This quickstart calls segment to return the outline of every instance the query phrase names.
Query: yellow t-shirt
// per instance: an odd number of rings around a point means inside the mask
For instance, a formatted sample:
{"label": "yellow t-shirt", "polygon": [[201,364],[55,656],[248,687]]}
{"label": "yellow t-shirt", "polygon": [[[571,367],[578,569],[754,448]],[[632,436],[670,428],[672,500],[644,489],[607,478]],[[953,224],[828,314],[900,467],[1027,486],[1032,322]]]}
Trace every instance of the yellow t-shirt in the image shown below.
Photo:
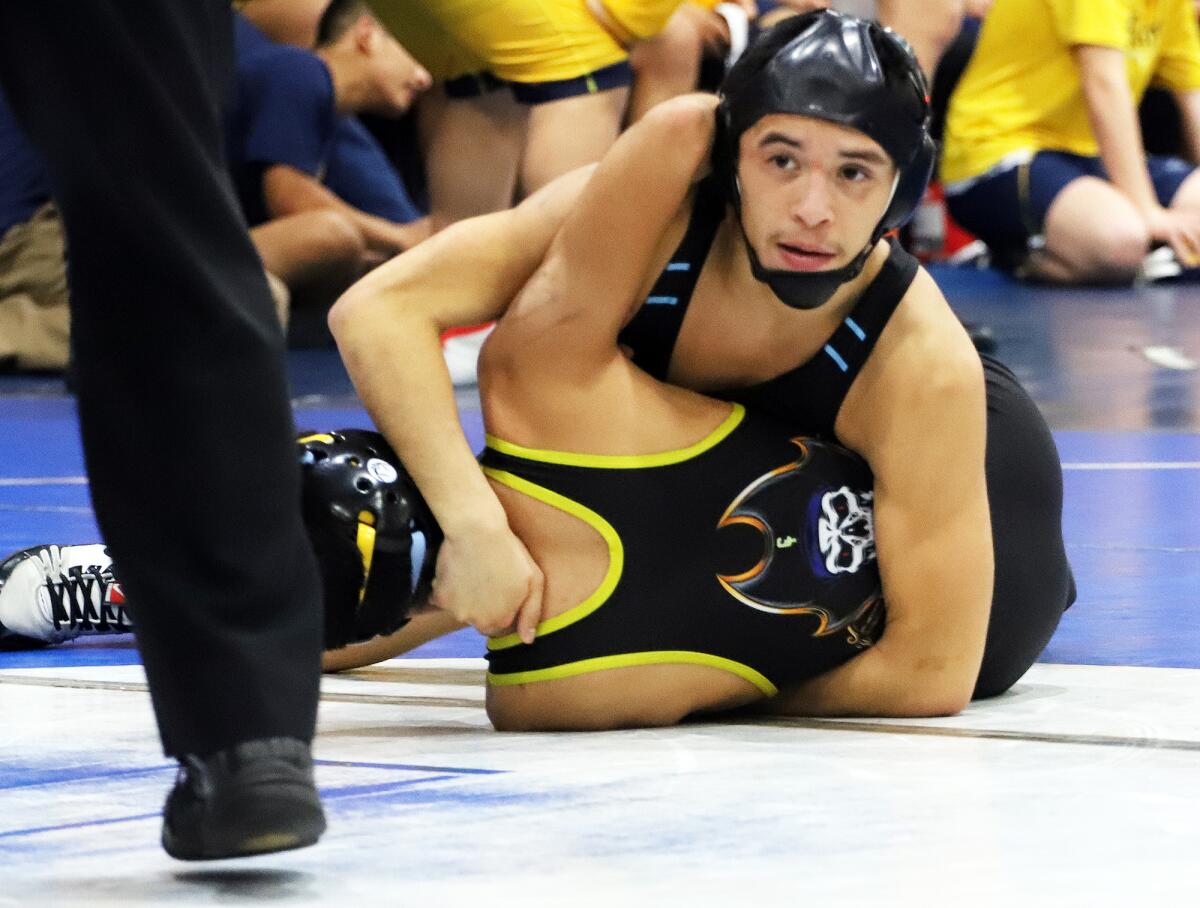
{"label": "yellow t-shirt", "polygon": [[1119,48],[1125,52],[1128,78],[1134,98],[1139,100],[1151,82],[1174,91],[1200,90],[1200,33],[1192,0],[995,0],[983,23],[977,47],[950,101],[941,167],[941,179],[949,184],[983,174],[1009,155],[1019,151],[1060,150],[1091,157],[1100,153],[1089,122],[1078,69],[1070,50],[1075,45],[1092,45]]}

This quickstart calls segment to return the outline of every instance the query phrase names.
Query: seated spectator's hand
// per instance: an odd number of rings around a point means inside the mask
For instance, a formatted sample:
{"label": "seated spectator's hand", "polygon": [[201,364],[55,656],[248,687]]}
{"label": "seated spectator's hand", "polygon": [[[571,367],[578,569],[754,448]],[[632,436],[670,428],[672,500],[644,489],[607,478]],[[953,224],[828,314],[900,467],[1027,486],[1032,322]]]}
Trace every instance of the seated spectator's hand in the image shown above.
{"label": "seated spectator's hand", "polygon": [[516,630],[525,643],[532,642],[542,616],[544,576],[523,544],[506,525],[496,530],[475,530],[458,537],[447,535],[439,551],[431,603],[450,613],[461,622],[472,625],[482,634],[496,636]]}
{"label": "seated spectator's hand", "polygon": [[1156,207],[1149,212],[1145,218],[1152,242],[1169,244],[1180,263],[1189,268],[1200,266],[1200,213]]}

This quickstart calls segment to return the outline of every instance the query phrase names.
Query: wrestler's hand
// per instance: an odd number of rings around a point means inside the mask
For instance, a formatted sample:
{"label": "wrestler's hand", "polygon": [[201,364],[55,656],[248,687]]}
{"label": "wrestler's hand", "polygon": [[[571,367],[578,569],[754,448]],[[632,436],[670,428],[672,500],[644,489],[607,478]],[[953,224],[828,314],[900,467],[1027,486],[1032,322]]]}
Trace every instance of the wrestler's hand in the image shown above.
{"label": "wrestler's hand", "polygon": [[1145,221],[1152,241],[1169,244],[1178,260],[1184,267],[1193,268],[1200,266],[1200,213],[1158,207],[1145,214]]}
{"label": "wrestler's hand", "polygon": [[446,535],[439,551],[431,603],[452,614],[458,620],[473,626],[483,635],[493,636],[509,632],[514,628],[524,643],[532,643],[542,614],[544,581],[543,575],[523,544],[506,525],[498,527],[477,528],[459,535]]}

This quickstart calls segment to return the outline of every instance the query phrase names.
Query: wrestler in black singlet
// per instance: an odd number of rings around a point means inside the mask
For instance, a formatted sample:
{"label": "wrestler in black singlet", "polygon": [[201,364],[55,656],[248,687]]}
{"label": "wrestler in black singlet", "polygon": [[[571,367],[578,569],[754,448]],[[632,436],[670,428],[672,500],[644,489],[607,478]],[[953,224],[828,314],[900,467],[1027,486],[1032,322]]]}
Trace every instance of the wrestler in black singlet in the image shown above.
{"label": "wrestler in black singlet", "polygon": [[[1005,691],[1028,670],[1050,640],[1063,612],[1075,600],[1075,588],[1062,537],[1062,467],[1050,432],[1037,407],[1006,366],[982,354],[987,396],[986,474],[995,558],[995,583],[985,653],[974,697],[988,697]],[[835,420],[847,393],[917,272],[918,262],[893,241],[888,259],[848,316],[816,355],[796,368],[761,384],[714,393],[778,417],[788,426],[807,435],[836,439]],[[634,362],[654,377],[667,382],[672,354],[696,283],[726,209],[724,198],[711,178],[698,186],[694,208],[685,237],[637,313],[621,334],[619,342],[632,350]]]}
{"label": "wrestler in black singlet", "polygon": [[536,451],[490,438],[480,461],[489,477],[575,516],[594,527],[609,547],[608,573],[597,590],[582,603],[540,625],[535,644],[523,645],[515,634],[489,641],[489,683],[504,685],[560,678],[602,669],[645,664],[684,663],[714,666],[745,678],[770,697],[781,686],[816,676],[842,663],[873,642],[884,620],[874,548],[870,471],[858,456],[820,441],[793,438],[778,422],[735,405],[730,417],[704,440],[680,451],[644,456],[613,457]]}

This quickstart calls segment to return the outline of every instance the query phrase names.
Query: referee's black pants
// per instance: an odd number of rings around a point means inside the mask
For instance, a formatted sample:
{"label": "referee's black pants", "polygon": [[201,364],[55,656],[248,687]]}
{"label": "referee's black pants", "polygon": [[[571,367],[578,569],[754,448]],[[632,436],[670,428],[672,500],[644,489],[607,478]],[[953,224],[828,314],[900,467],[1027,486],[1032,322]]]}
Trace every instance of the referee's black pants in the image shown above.
{"label": "referee's black pants", "polygon": [[229,0],[0,0],[0,82],[19,122],[46,158],[67,234],[75,367],[80,423],[95,512],[131,606],[165,752],[205,754],[240,741],[267,736],[313,737],[317,703],[321,641],[319,587],[301,516],[281,335],[262,270],[224,169],[220,111],[232,82],[232,30]]}

